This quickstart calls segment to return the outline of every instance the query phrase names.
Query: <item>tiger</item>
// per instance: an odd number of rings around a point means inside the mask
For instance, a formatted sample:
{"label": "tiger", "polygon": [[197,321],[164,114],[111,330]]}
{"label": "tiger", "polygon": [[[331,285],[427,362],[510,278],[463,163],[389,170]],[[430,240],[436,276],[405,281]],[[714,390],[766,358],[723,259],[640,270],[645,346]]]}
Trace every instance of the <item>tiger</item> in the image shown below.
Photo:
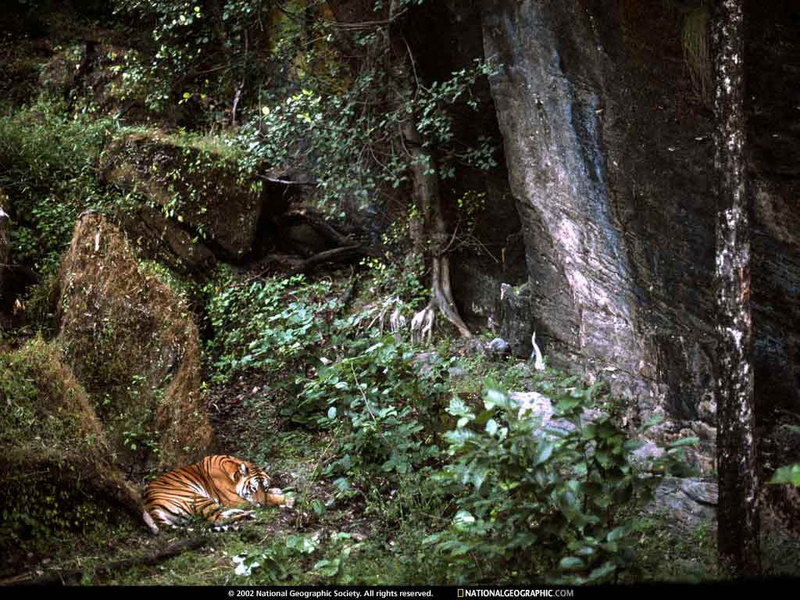
{"label": "tiger", "polygon": [[166,526],[176,526],[184,523],[194,516],[199,516],[214,525],[226,525],[252,516],[252,511],[242,510],[242,506],[253,505],[257,506],[272,505],[293,508],[294,499],[285,495],[278,488],[269,488],[270,478],[263,470],[248,462],[229,455],[214,455],[206,457],[200,462],[165,473],[147,485],[144,501],[144,520],[149,523],[153,520]]}

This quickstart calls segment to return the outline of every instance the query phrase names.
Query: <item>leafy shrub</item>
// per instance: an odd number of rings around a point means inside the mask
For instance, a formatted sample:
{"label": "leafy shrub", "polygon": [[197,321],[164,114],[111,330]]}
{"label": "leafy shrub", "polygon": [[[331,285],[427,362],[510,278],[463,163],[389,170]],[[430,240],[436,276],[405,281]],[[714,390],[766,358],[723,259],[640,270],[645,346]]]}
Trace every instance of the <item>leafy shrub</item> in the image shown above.
{"label": "leafy shrub", "polygon": [[[437,148],[440,164],[438,175],[447,178],[455,177],[455,165],[461,163],[486,171],[496,166],[494,144],[482,136],[464,151],[465,144],[455,143],[452,120],[446,109],[462,103],[477,111],[478,105],[471,94],[480,78],[493,73],[493,67],[478,60],[474,66],[453,73],[450,79],[419,88],[419,94],[403,99],[402,105],[392,110],[364,110],[365,104],[383,104],[376,96],[376,90],[389,89],[392,85],[384,69],[368,69],[358,74],[345,91],[337,84],[333,90],[326,78],[303,81],[305,87],[296,93],[266,99],[256,119],[241,130],[242,141],[254,154],[269,164],[294,164],[303,161],[318,180],[323,201],[338,207],[347,198],[355,198],[361,205],[367,206],[380,186],[398,188],[408,181],[411,162],[408,154],[395,147],[397,132],[413,114],[425,148]],[[373,44],[375,40],[364,38],[361,42],[366,45]]]}
{"label": "leafy shrub", "polygon": [[[616,521],[617,506],[648,497],[660,478],[635,472],[627,456],[642,443],[630,440],[606,415],[596,415],[589,423],[582,415],[591,400],[593,389],[563,388],[554,403],[554,415],[573,426],[542,428],[542,418],[523,411],[517,402],[498,389],[489,389],[479,411],[455,396],[446,410],[457,419],[456,428],[445,434],[453,461],[442,469],[441,482],[457,494],[457,511],[449,528],[428,537],[427,542],[446,558],[450,568],[465,580],[522,581],[545,578],[552,582],[574,584],[603,581],[631,565],[629,550],[632,543],[633,523]],[[674,460],[677,448],[665,454],[667,463]]]}
{"label": "leafy shrub", "polygon": [[81,115],[67,116],[63,104],[42,99],[29,107],[10,115],[0,117],[0,185],[11,198],[11,206],[7,208],[12,218],[12,235],[14,261],[32,266],[38,272],[55,266],[61,253],[69,243],[77,215],[85,209],[106,206],[112,199],[97,178],[98,158],[114,127],[112,120],[91,120]]}
{"label": "leafy shrub", "polygon": [[215,335],[207,347],[209,360],[212,364],[212,382],[225,383],[237,372],[255,369],[268,373],[282,371],[287,364],[313,355],[316,347],[323,344],[339,302],[332,294],[332,285],[325,281],[294,289],[306,280],[302,275],[250,281],[235,285],[230,274],[223,271],[207,288],[210,298],[207,311]]}
{"label": "leafy shrub", "polygon": [[347,349],[349,354],[322,368],[316,378],[307,381],[301,395],[299,409],[324,408],[327,413],[316,421],[323,426],[340,426],[338,454],[339,458],[328,465],[328,475],[341,475],[340,487],[348,486],[347,475],[374,480],[374,476],[404,475],[438,457],[439,452],[434,435],[437,427],[442,398],[447,391],[446,371],[449,361],[443,361],[436,355],[426,355],[427,364],[414,364],[414,352],[391,336],[374,335],[352,342]]}

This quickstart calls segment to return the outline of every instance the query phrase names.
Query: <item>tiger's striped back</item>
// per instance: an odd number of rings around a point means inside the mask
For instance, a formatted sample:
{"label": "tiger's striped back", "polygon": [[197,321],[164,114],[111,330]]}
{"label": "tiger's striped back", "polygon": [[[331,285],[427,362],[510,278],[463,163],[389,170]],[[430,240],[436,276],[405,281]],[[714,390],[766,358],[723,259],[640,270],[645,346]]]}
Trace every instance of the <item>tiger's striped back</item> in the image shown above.
{"label": "tiger's striped back", "polygon": [[246,461],[227,455],[215,455],[206,457],[198,463],[177,469],[162,475],[148,485],[145,495],[145,510],[157,522],[168,525],[177,525],[193,516],[198,516],[212,523],[229,522],[246,518],[252,514],[239,508],[248,505],[260,506],[270,504],[292,507],[293,500],[281,494],[279,490],[269,488],[270,478],[263,470]]}

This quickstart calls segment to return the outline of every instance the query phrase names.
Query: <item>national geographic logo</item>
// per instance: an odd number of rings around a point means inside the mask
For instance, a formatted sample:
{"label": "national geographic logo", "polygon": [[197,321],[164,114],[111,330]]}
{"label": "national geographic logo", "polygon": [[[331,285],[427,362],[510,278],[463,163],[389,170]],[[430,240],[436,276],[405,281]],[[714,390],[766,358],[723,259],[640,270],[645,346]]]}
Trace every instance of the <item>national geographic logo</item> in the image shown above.
{"label": "national geographic logo", "polygon": [[489,589],[459,588],[457,591],[457,598],[485,598],[489,597],[510,598],[522,597],[527,598],[570,598],[574,597],[574,590],[570,589]]}

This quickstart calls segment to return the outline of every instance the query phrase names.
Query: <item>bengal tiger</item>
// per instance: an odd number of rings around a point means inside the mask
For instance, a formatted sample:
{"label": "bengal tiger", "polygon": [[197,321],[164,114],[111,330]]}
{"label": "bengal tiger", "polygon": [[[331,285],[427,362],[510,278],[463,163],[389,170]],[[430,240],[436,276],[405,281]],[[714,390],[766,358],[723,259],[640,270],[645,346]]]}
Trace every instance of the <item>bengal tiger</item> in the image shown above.
{"label": "bengal tiger", "polygon": [[144,501],[145,511],[144,518],[147,523],[151,515],[156,522],[174,526],[183,523],[193,516],[198,516],[216,525],[231,523],[250,517],[253,511],[242,510],[242,506],[253,505],[257,507],[271,505],[293,507],[294,499],[285,495],[278,488],[269,488],[270,478],[263,470],[248,462],[228,455],[215,455],[206,457],[198,463],[173,470],[158,477],[147,486]]}

